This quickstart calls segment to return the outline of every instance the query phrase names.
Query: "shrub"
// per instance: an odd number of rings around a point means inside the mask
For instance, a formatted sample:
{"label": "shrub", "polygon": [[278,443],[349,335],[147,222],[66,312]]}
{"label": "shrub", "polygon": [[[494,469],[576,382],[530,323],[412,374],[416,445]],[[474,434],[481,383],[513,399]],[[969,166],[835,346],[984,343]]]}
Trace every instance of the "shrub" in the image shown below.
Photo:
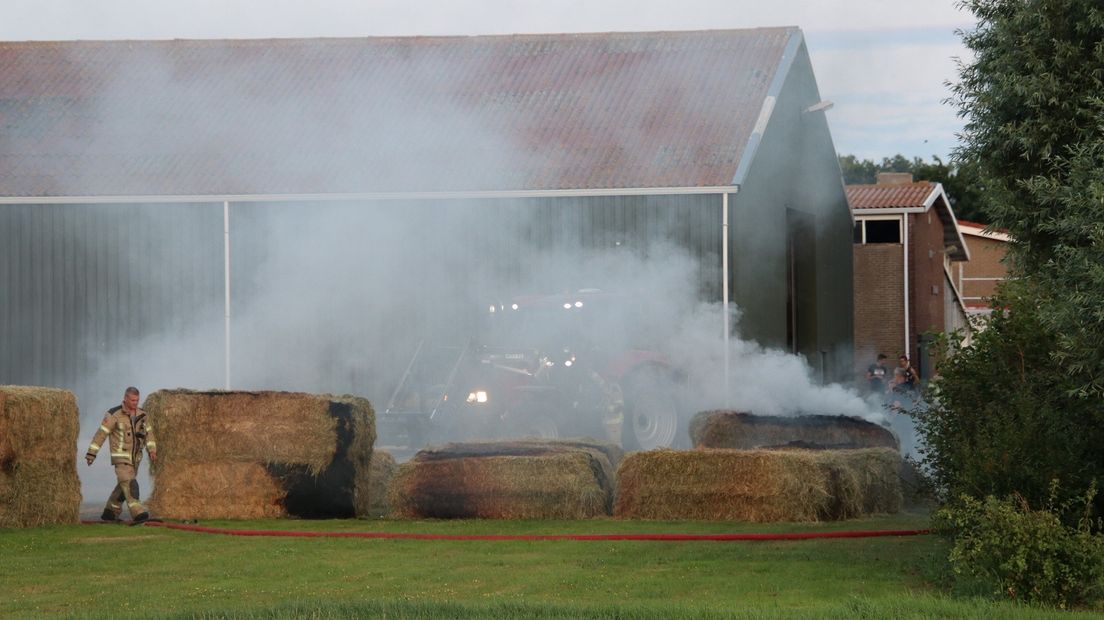
{"label": "shrub", "polygon": [[[994,310],[986,329],[977,334],[971,347],[957,348],[954,356],[945,354],[956,343],[940,342],[934,352],[940,375],[929,384],[925,408],[912,411],[921,441],[920,451],[924,470],[931,473],[941,500],[945,502],[963,494],[979,499],[989,495],[1007,497],[1017,493],[1031,505],[1067,506],[1104,475],[1104,410],[1097,399],[1078,394],[1077,383],[1054,359],[1056,337],[1039,322],[1037,298],[1027,282],[1008,282],[994,299]],[[1080,513],[1060,514],[1067,525],[1077,525]],[[1062,495],[1052,499],[1052,480],[1060,480]],[[1096,497],[1093,516],[1104,515],[1104,503]]]}
{"label": "shrub", "polygon": [[[1066,608],[1088,602],[1100,593],[1104,571],[1104,536],[1093,534],[1086,517],[1076,528],[1064,525],[1058,514],[1067,510],[1055,510],[1053,506],[1033,510],[1021,496],[1001,500],[990,495],[982,500],[963,495],[958,502],[938,511],[936,523],[955,537],[949,560],[956,577],[970,580],[997,596],[1024,602],[1051,605]],[[1093,490],[1083,498],[1084,505],[1091,503]]]}

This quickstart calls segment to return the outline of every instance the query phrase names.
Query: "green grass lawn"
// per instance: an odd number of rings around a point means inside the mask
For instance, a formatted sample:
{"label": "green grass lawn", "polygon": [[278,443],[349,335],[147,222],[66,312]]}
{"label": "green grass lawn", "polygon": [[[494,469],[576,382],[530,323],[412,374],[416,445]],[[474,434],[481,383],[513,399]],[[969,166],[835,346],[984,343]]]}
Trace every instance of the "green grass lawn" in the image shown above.
{"label": "green grass lawn", "polygon": [[[1050,612],[979,599],[947,597],[935,584],[943,572],[944,542],[935,536],[778,542],[707,542],[445,541],[231,537],[147,527],[88,525],[0,531],[0,615],[14,617],[195,617],[580,618],[971,617],[1071,617],[1077,614]],[[298,521],[206,522],[202,525],[239,528],[446,533],[692,533],[925,528],[927,517],[916,515],[816,525],[616,521]]]}

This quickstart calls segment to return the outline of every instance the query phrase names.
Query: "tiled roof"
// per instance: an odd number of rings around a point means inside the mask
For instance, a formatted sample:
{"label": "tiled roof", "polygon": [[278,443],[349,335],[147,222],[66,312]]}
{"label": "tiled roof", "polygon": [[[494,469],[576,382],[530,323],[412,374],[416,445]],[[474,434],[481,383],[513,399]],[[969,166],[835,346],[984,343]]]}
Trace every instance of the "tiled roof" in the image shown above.
{"label": "tiled roof", "polygon": [[0,196],[255,194],[723,186],[731,183],[787,44],[799,31],[791,27],[754,30],[415,38],[0,43]]}
{"label": "tiled roof", "polygon": [[943,224],[943,234],[945,247],[952,248],[951,259],[955,261],[969,260],[969,251],[952,209],[940,183],[920,181],[911,183],[896,184],[848,185],[844,187],[853,216],[865,211],[867,215],[877,215],[879,209],[922,209],[933,208]]}
{"label": "tiled roof", "polygon": [[929,200],[938,187],[936,183],[925,181],[902,184],[878,184],[846,185],[846,192],[849,205],[852,210],[891,208],[922,208],[930,205]]}

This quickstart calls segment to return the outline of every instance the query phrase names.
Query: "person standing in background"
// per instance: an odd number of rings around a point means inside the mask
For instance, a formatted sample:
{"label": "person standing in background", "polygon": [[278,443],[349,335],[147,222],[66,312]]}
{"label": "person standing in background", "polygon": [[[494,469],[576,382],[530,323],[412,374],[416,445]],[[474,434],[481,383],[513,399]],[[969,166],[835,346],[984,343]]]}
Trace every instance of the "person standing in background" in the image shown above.
{"label": "person standing in background", "polygon": [[879,354],[875,362],[869,366],[866,373],[866,377],[868,384],[868,388],[871,394],[877,394],[883,397],[888,388],[886,381],[889,370],[886,364],[887,356],[884,354]]}

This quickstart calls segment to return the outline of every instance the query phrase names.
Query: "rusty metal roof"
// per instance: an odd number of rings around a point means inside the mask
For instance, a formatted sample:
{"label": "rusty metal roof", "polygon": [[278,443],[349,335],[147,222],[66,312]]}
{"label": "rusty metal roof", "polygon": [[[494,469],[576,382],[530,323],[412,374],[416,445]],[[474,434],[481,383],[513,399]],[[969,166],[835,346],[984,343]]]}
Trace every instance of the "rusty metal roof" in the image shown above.
{"label": "rusty metal roof", "polygon": [[849,205],[852,210],[899,208],[925,208],[931,205],[932,195],[938,190],[937,183],[924,181],[901,184],[872,184],[846,185],[846,193]]}
{"label": "rusty metal roof", "polygon": [[721,31],[400,38],[0,43],[0,197],[109,196],[531,190],[730,186],[776,73],[788,42],[801,35],[795,27]]}

